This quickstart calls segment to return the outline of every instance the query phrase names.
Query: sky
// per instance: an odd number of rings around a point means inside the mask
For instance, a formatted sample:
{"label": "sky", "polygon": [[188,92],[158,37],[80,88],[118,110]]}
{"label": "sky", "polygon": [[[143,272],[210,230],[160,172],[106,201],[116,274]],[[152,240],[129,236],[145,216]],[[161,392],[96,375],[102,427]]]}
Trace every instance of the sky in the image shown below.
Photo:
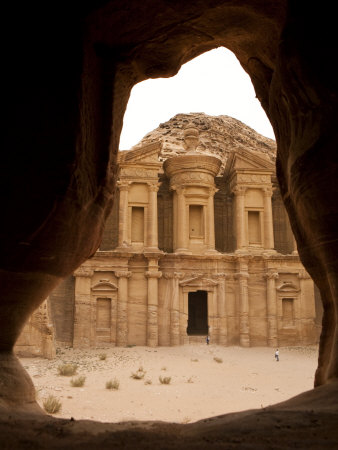
{"label": "sky", "polygon": [[255,96],[255,92],[249,77],[240,65],[237,59],[232,52],[222,47],[203,54],[182,66],[176,77],[152,79],[139,83],[133,87],[124,118],[124,122],[120,142],[120,150],[127,150],[136,144],[149,132],[179,113],[203,112],[209,115],[228,115],[241,121],[263,135],[270,138],[275,139],[271,125],[259,102]]}

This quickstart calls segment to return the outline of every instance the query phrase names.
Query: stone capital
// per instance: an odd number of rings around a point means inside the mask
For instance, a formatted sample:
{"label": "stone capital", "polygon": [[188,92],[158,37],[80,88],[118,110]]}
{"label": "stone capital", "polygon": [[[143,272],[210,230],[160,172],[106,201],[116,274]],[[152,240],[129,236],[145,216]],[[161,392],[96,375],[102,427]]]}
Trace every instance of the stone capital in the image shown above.
{"label": "stone capital", "polygon": [[153,182],[149,182],[147,183],[148,187],[148,190],[151,192],[158,192],[159,188],[161,183],[156,182],[152,183]]}
{"label": "stone capital", "polygon": [[86,267],[80,267],[73,273],[75,277],[92,277],[94,273],[94,270]]}
{"label": "stone capital", "polygon": [[298,274],[298,278],[301,279],[310,279],[311,277],[306,270],[301,270]]}
{"label": "stone capital", "polygon": [[238,185],[236,185],[232,190],[235,196],[244,196],[246,192],[247,188],[246,186]]}
{"label": "stone capital", "polygon": [[264,278],[268,279],[272,279],[275,280],[279,278],[279,276],[278,272],[272,271],[267,273],[264,276]]}
{"label": "stone capital", "polygon": [[131,183],[132,182],[124,180],[121,180],[117,181],[117,186],[120,191],[128,191]]}
{"label": "stone capital", "polygon": [[146,277],[149,278],[156,278],[158,279],[162,277],[162,272],[158,271],[146,271],[145,274]]}
{"label": "stone capital", "polygon": [[265,197],[271,197],[273,193],[273,190],[271,186],[266,186],[262,188],[262,190],[264,194]]}
{"label": "stone capital", "polygon": [[125,270],[127,271],[115,271],[114,273],[117,278],[129,278],[132,274],[132,272]]}

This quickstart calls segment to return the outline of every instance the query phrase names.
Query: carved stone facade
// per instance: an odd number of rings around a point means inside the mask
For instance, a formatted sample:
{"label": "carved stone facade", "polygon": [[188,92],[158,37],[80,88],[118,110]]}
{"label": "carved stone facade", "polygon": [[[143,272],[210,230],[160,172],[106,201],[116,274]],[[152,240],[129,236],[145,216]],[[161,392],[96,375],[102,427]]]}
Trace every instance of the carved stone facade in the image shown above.
{"label": "carved stone facade", "polygon": [[[103,239],[104,249],[99,250],[74,273],[75,280],[73,300],[65,298],[64,302],[73,301],[73,328],[66,333],[73,338],[68,344],[78,348],[137,345],[158,346],[175,346],[203,340],[208,333],[212,342],[222,345],[261,346],[303,345],[317,343],[319,334],[318,313],[315,307],[314,284],[305,271],[299,259],[288,223],[275,182],[275,167],[267,155],[250,150],[242,150],[231,153],[225,165],[218,157],[197,152],[199,132],[194,126],[184,129],[185,151],[161,162],[161,142],[154,142],[119,155],[120,170],[118,183],[119,199],[109,219]],[[66,345],[60,318],[53,318],[56,345]],[[279,240],[275,240],[275,229]]]}

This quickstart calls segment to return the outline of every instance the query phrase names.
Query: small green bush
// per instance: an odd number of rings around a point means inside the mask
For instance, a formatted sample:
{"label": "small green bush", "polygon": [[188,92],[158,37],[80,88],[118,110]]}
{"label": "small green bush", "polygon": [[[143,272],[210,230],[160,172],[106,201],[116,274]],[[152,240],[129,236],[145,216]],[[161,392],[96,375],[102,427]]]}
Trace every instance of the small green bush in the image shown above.
{"label": "small green bush", "polygon": [[71,386],[74,387],[82,387],[85,383],[86,377],[84,376],[80,376],[76,378],[72,378],[70,381]]}
{"label": "small green bush", "polygon": [[76,374],[77,369],[77,365],[75,364],[62,364],[58,366],[58,374],[62,376],[72,376]]}
{"label": "small green bush", "polygon": [[114,380],[110,380],[106,382],[106,389],[111,390],[118,390],[120,385],[120,384],[117,378],[112,379]]}
{"label": "small green bush", "polygon": [[43,401],[43,406],[46,412],[50,414],[54,414],[60,411],[62,405],[60,401],[55,397],[53,395],[49,395],[48,398]]}
{"label": "small green bush", "polygon": [[161,384],[170,384],[171,380],[171,377],[165,377],[159,376],[159,380]]}

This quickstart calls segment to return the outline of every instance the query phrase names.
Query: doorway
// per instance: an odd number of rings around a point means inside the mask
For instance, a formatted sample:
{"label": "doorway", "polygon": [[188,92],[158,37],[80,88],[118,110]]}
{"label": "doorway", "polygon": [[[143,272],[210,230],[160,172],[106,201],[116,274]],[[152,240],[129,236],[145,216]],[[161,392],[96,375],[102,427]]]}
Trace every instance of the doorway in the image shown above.
{"label": "doorway", "polygon": [[204,335],[208,334],[208,303],[207,305],[208,296],[207,291],[200,290],[188,293],[188,320],[187,335]]}

